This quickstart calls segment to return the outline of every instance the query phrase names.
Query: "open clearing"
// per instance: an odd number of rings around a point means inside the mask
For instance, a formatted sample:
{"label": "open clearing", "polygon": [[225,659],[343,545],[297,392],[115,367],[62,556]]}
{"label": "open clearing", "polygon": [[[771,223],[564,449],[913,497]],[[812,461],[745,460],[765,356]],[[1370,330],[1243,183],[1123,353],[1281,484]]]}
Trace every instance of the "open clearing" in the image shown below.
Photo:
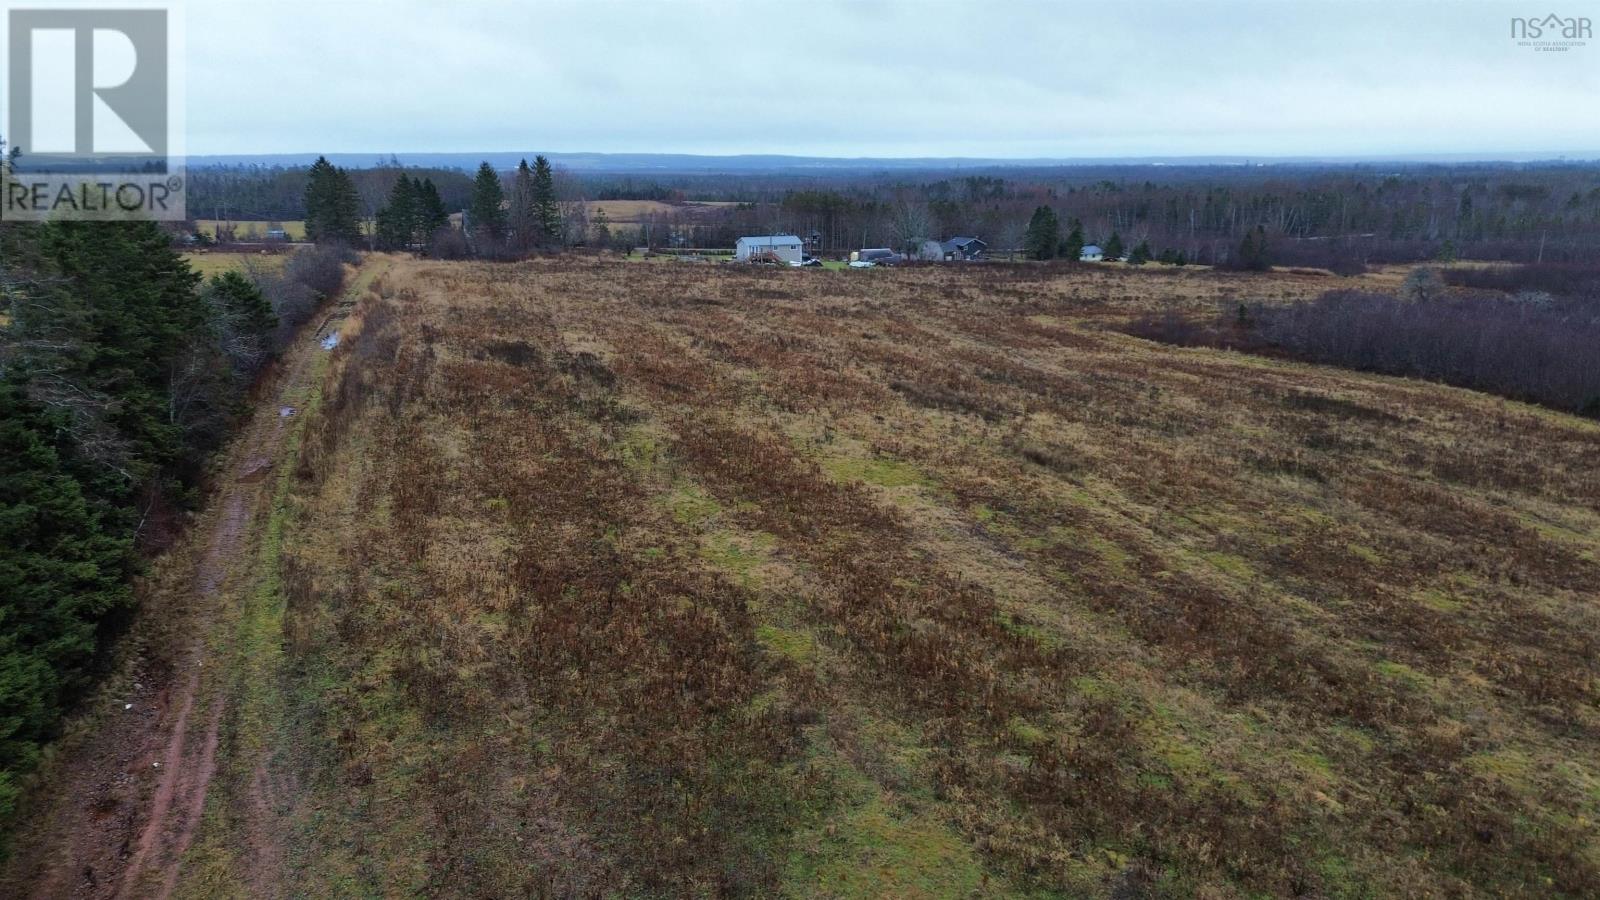
{"label": "open clearing", "polygon": [[289,258],[288,254],[249,253],[213,251],[184,253],[184,258],[194,270],[207,277],[230,271],[244,272],[254,268],[271,271],[281,269]]}
{"label": "open clearing", "polygon": [[236,239],[242,241],[263,240],[270,229],[282,229],[287,239],[296,241],[305,240],[305,222],[301,220],[230,220],[200,219],[195,222],[197,231],[215,239],[220,226],[231,225],[234,229]]}
{"label": "open clearing", "polygon": [[304,451],[285,548],[289,633],[320,755],[307,760],[289,893],[322,894],[331,883],[448,894],[706,893],[883,896],[998,894],[1591,894],[1599,888],[1596,676],[1600,429],[1591,423],[1459,390],[1228,354],[1154,346],[1101,327],[1152,307],[1238,296],[1292,299],[1323,289],[1327,278],[996,267],[869,274],[650,267],[572,260],[505,266],[398,263],[352,320]]}
{"label": "open clearing", "polygon": [[384,270],[345,323],[260,491],[269,499],[238,554],[253,565],[228,583],[230,630],[211,639],[220,679],[198,722],[218,722],[216,777],[174,883],[174,896],[1397,896],[1592,896],[1600,891],[1600,646],[1600,425],[1459,389],[1133,339],[1109,328],[1153,309],[1314,296],[1329,277],[1001,265],[850,272],[637,265],[585,258],[498,265],[373,258]]}
{"label": "open clearing", "polygon": [[651,216],[689,216],[723,207],[739,206],[738,202],[722,201],[690,201],[682,203],[673,203],[651,200],[598,200],[585,202],[586,212],[591,221],[602,211],[611,224],[636,224]]}

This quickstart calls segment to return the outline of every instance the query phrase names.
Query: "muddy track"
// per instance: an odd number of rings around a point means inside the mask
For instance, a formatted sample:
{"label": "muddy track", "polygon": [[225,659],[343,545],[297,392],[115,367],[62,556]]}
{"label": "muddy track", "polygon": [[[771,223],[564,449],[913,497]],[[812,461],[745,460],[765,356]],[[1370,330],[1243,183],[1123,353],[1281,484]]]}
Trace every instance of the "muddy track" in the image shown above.
{"label": "muddy track", "polygon": [[[247,562],[255,558],[253,526],[272,503],[272,472],[283,463],[297,401],[307,390],[322,339],[339,324],[368,279],[364,271],[354,279],[349,293],[296,337],[270,390],[263,391],[257,409],[230,448],[222,472],[227,473],[204,514],[185,540],[193,559],[186,602],[173,605],[172,614],[188,618],[171,632],[182,636],[183,649],[129,661],[129,693],[116,699],[116,709],[91,719],[94,732],[67,749],[30,821],[21,827],[14,855],[0,875],[0,897],[165,898],[176,888],[182,856],[193,843],[214,773],[226,705],[228,673],[212,640],[238,605],[231,599],[254,577]],[[270,847],[252,848],[252,856],[275,857]],[[252,839],[265,830],[252,827]]]}

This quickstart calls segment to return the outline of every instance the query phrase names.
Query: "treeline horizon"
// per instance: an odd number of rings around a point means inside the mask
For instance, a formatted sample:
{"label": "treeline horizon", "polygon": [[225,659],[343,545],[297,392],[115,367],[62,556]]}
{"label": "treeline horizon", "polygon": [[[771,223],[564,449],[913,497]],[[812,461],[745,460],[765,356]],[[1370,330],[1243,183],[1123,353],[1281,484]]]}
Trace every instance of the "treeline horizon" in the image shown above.
{"label": "treeline horizon", "polygon": [[[825,253],[965,235],[982,238],[994,249],[1021,249],[1030,217],[1039,206],[1049,206],[1063,222],[1081,222],[1087,243],[1104,243],[1115,232],[1128,247],[1147,242],[1155,254],[1168,250],[1198,264],[1229,265],[1245,236],[1261,228],[1272,245],[1274,263],[1355,272],[1368,265],[1462,258],[1523,262],[1587,263],[1600,260],[1600,163],[1314,166],[1098,166],[995,170],[995,174],[920,172],[783,174],[611,174],[555,170],[560,198],[572,208],[578,200],[653,200],[676,208],[610,224],[600,235],[589,221],[569,222],[562,230],[575,245],[721,247],[751,233],[797,233]],[[302,220],[309,167],[202,168],[191,172],[189,206],[196,217],[243,221]],[[458,212],[471,205],[474,175],[457,169],[401,166],[396,159],[380,167],[347,170],[361,200],[360,216],[370,222],[386,204],[400,175],[433,182],[447,211]],[[586,216],[577,203],[570,215]]]}

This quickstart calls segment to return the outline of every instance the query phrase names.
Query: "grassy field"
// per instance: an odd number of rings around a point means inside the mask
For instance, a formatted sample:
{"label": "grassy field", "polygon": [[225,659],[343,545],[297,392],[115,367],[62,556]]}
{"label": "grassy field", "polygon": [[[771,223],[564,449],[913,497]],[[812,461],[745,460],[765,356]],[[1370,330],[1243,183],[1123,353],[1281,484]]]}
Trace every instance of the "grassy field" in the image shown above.
{"label": "grassy field", "polygon": [[716,208],[740,205],[736,202],[714,201],[697,201],[677,204],[648,200],[601,200],[585,202],[586,211],[591,221],[602,211],[612,224],[637,223],[647,216],[656,215],[684,215]]}
{"label": "grassy field", "polygon": [[207,251],[186,253],[182,255],[193,269],[206,277],[229,271],[245,271],[251,267],[260,267],[266,269],[277,269],[282,267],[289,258],[289,254],[240,253]]}
{"label": "grassy field", "polygon": [[301,220],[275,221],[236,221],[201,219],[196,221],[196,227],[199,232],[215,238],[219,225],[233,224],[237,240],[262,240],[270,229],[280,228],[284,230],[288,239],[298,241],[305,239],[305,222]]}
{"label": "grassy field", "polygon": [[1326,277],[1008,266],[843,273],[556,260],[491,266],[397,260],[347,323],[299,456],[281,540],[297,751],[283,876],[287,895],[1198,896],[1594,896],[1600,889],[1599,480],[1600,425],[1463,390],[1137,340],[1108,328],[1154,308],[1313,296]]}

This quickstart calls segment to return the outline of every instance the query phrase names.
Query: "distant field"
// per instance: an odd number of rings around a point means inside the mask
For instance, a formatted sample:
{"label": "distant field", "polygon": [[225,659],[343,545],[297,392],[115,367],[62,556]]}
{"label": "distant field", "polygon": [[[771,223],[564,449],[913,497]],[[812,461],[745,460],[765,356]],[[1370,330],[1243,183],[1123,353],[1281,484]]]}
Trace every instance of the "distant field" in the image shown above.
{"label": "distant field", "polygon": [[[1464,390],[1225,352],[1160,346],[1113,330],[1137,314],[1242,299],[1293,302],[1328,289],[1327,276],[1019,265],[840,272],[558,259],[512,266],[394,260],[346,326],[293,479],[282,548],[295,738],[278,749],[284,774],[257,775],[284,809],[282,894],[937,897],[1600,896],[1600,489],[1596,424]],[[227,832],[243,794],[216,799],[206,848],[246,846],[249,832]]]}
{"label": "distant field", "polygon": [[243,271],[251,267],[259,267],[267,269],[281,268],[287,260],[289,254],[243,253],[219,252],[190,252],[182,255],[195,270],[206,277],[228,271]]}
{"label": "distant field", "polygon": [[732,202],[692,202],[676,205],[658,201],[644,200],[606,200],[586,202],[586,210],[591,222],[601,210],[612,223],[636,223],[650,215],[683,215],[714,208],[739,205]]}
{"label": "distant field", "polygon": [[[264,240],[267,231],[274,228],[283,228],[289,241],[305,241],[305,222],[301,220],[288,220],[286,221],[234,221],[236,239],[243,241],[255,241]],[[201,219],[196,221],[197,231],[215,238],[219,224],[228,224],[226,220]],[[459,228],[459,214],[454,214],[451,219]],[[369,223],[362,221],[361,226],[364,234],[368,229]]]}
{"label": "distant field", "polygon": [[264,240],[267,231],[276,228],[282,228],[290,240],[305,240],[305,224],[303,220],[274,221],[234,221],[230,223],[226,220],[201,219],[196,221],[197,230],[215,239],[219,225],[233,224],[237,240]]}

